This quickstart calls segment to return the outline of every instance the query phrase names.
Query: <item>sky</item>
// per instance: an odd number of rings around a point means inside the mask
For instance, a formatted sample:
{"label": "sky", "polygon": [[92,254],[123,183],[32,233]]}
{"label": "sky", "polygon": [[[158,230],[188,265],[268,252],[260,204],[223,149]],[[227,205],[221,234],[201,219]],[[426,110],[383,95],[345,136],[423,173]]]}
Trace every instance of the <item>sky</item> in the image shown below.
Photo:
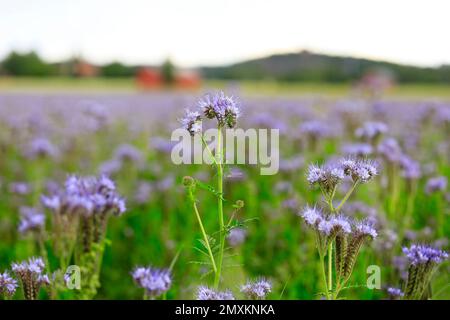
{"label": "sky", "polygon": [[276,53],[296,52],[304,49],[322,53],[380,59],[407,64],[426,66],[435,66],[445,63],[450,65],[450,0],[379,0],[375,1],[357,0],[258,0],[53,0],[0,0],[0,59],[12,50],[22,51],[35,50],[45,59],[54,62],[66,59],[75,54],[95,63],[107,63],[118,60],[128,64],[159,64],[168,57],[179,66],[188,67],[226,64]]}

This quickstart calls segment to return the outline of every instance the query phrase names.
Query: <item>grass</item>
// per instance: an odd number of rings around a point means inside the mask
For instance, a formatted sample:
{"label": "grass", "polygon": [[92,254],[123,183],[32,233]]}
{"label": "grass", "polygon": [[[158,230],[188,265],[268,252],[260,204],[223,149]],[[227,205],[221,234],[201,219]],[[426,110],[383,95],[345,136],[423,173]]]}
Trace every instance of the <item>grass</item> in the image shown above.
{"label": "grass", "polygon": [[[130,78],[72,78],[64,77],[42,78],[6,78],[0,78],[0,92],[12,93],[29,92],[41,92],[93,93],[104,92],[109,94],[114,93],[135,93],[140,91],[135,84],[134,79]],[[345,83],[282,83],[268,80],[252,81],[239,81],[205,80],[200,91],[215,88],[227,89],[238,88],[244,93],[250,95],[262,95],[285,96],[287,95],[340,97],[354,94],[351,84]],[[402,84],[397,86],[386,92],[386,97],[399,98],[423,98],[428,97],[441,98],[445,99],[450,98],[450,85],[446,84]]]}

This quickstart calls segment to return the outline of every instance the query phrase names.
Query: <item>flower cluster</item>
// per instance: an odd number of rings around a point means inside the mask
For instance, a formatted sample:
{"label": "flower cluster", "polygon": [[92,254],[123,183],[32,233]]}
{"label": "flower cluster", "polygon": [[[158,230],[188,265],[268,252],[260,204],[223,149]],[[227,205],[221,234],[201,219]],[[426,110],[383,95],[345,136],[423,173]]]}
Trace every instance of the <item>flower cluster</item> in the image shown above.
{"label": "flower cluster", "polygon": [[57,195],[46,197],[42,197],[42,201],[44,205],[55,213],[61,214],[82,215],[87,217],[94,215],[109,215],[107,214],[121,215],[125,210],[125,202],[122,198],[118,196],[114,182],[105,176],[97,177],[84,177],[70,176],[65,183],[65,189]]}
{"label": "flower cluster", "polygon": [[202,122],[200,113],[196,111],[191,111],[187,109],[185,111],[185,115],[180,121],[182,125],[182,127],[188,131],[192,136],[199,132],[201,132],[202,128]]}
{"label": "flower cluster", "polygon": [[234,128],[240,115],[240,109],[237,103],[233,97],[227,96],[222,92],[219,92],[213,95],[206,95],[203,99],[199,101],[199,107],[202,112],[206,118],[211,119],[217,119],[219,127],[227,126],[230,128]]}
{"label": "flower cluster", "polygon": [[197,300],[235,300],[234,296],[233,295],[230,290],[222,291],[217,291],[212,289],[205,286],[200,286],[197,291]]}
{"label": "flower cluster", "polygon": [[2,295],[8,297],[12,297],[15,293],[18,286],[17,282],[18,281],[13,278],[6,272],[5,271],[2,275],[0,272],[0,296]]}
{"label": "flower cluster", "polygon": [[409,260],[412,265],[417,265],[431,263],[435,263],[437,264],[442,262],[448,258],[448,254],[444,251],[436,249],[432,247],[421,245],[413,245],[408,248],[406,247],[403,248],[403,252]]}
{"label": "flower cluster", "polygon": [[355,134],[357,137],[367,141],[373,141],[388,131],[388,127],[385,123],[381,122],[366,122],[363,126],[357,129],[356,128]]}
{"label": "flower cluster", "polygon": [[159,269],[151,267],[136,267],[132,273],[132,276],[137,285],[144,289],[145,289],[147,296],[154,298],[166,292],[170,289],[172,283],[171,272],[167,269]]}
{"label": "flower cluster", "polygon": [[267,280],[263,278],[262,278],[255,281],[249,281],[245,284],[241,286],[241,292],[245,294],[249,299],[256,300],[261,300],[265,299],[272,289],[272,283]]}
{"label": "flower cluster", "polygon": [[430,194],[433,193],[445,191],[445,190],[447,187],[447,178],[444,176],[440,176],[438,177],[434,177],[429,179],[427,182],[425,189],[426,193]]}
{"label": "flower cluster", "polygon": [[45,222],[45,215],[39,211],[34,208],[28,207],[20,207],[20,213],[21,219],[19,224],[18,231],[23,234],[27,233],[29,231],[38,231],[44,228]]}
{"label": "flower cluster", "polygon": [[23,261],[19,263],[13,263],[11,267],[12,269],[21,281],[23,288],[24,295],[27,300],[34,300],[38,298],[39,291],[42,286],[49,286],[50,282],[49,277],[44,273],[45,265],[42,258],[31,258],[26,261]]}
{"label": "flower cluster", "polygon": [[223,92],[219,92],[212,95],[207,95],[198,102],[199,111],[193,111],[186,109],[184,117],[179,120],[183,128],[187,130],[192,136],[202,131],[202,115],[208,119],[216,119],[218,123],[219,128],[225,127],[234,128],[241,113],[237,103],[233,97],[226,96]]}
{"label": "flower cluster", "polygon": [[405,292],[405,299],[422,299],[433,274],[433,273],[437,266],[439,264],[448,258],[448,254],[444,251],[429,246],[413,244],[408,248],[403,248],[403,252],[409,262],[408,274]]}
{"label": "flower cluster", "polygon": [[376,176],[378,172],[376,163],[366,160],[342,159],[339,164],[335,164],[324,166],[310,165],[307,174],[307,180],[310,185],[319,185],[321,189],[328,194],[334,190],[337,185],[343,181],[346,176],[352,177],[353,182],[367,182]]}

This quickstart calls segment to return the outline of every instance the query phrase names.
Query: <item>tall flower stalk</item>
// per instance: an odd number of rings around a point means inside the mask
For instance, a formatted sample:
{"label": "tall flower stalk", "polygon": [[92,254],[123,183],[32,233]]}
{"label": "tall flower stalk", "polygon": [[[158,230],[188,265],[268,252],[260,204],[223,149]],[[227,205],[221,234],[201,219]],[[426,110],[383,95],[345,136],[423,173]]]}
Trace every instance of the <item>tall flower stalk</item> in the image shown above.
{"label": "tall flower stalk", "polygon": [[[209,155],[213,164],[216,168],[217,174],[216,188],[215,189],[208,186],[208,190],[213,192],[217,198],[217,208],[219,231],[219,243],[217,249],[217,259],[214,255],[211,242],[212,240],[206,232],[196,203],[195,194],[195,187],[197,182],[189,177],[185,178],[184,183],[188,189],[188,193],[202,233],[203,238],[202,243],[207,251],[214,274],[214,288],[218,288],[220,284],[223,267],[225,245],[225,241],[227,234],[227,225],[225,223],[223,203],[224,199],[223,194],[224,164],[223,131],[226,128],[235,128],[240,112],[237,104],[232,97],[225,96],[223,92],[213,95],[207,95],[199,103],[199,111],[192,111],[186,110],[185,118],[181,119],[181,123],[186,130],[193,136],[197,134],[201,135],[201,140]],[[202,133],[202,118],[217,120],[217,130],[216,143],[213,154]]]}
{"label": "tall flower stalk", "polygon": [[[351,276],[360,249],[365,241],[376,237],[377,233],[370,224],[351,220],[341,213],[341,209],[359,184],[367,182],[377,174],[377,170],[374,164],[368,161],[362,160],[345,159],[341,161],[339,165],[320,167],[312,164],[309,169],[307,179],[311,186],[318,185],[328,208],[326,213],[317,208],[306,207],[300,214],[305,221],[316,233],[316,244],[319,255],[326,299],[337,299],[341,290],[345,287]],[[350,189],[335,208],[333,204],[337,188],[345,177],[350,177],[353,183]],[[336,277],[333,279],[333,272]]]}

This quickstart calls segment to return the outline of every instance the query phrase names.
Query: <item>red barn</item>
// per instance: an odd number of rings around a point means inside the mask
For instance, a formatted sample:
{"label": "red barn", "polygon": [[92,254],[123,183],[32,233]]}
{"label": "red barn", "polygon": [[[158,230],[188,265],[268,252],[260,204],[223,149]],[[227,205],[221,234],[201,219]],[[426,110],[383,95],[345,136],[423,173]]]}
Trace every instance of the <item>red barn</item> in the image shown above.
{"label": "red barn", "polygon": [[137,72],[136,79],[137,86],[143,89],[152,89],[161,87],[164,83],[164,81],[160,71],[152,68],[142,68]]}

